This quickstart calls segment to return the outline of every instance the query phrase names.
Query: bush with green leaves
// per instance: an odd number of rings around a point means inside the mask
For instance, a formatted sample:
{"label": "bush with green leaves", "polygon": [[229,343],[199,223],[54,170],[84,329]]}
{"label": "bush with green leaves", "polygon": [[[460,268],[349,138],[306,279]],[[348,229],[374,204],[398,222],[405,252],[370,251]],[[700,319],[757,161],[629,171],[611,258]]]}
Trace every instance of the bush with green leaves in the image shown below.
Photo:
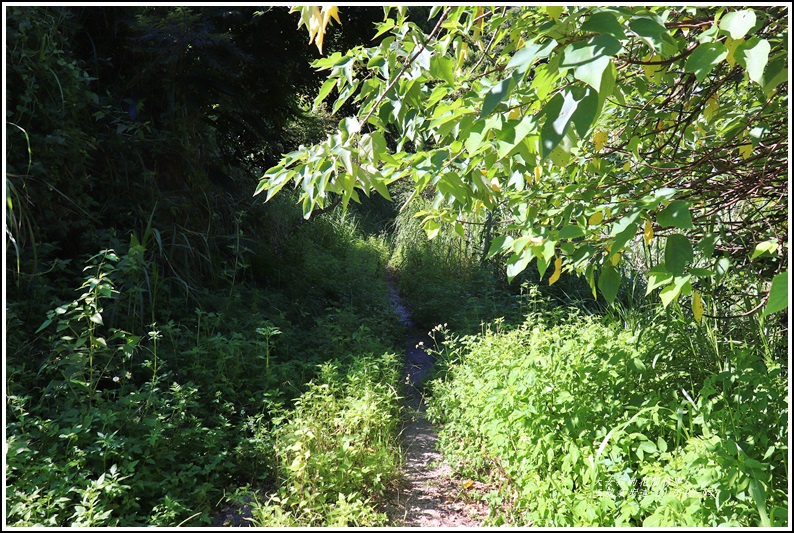
{"label": "bush with green leaves", "polygon": [[440,436],[444,450],[464,475],[492,475],[500,487],[486,497],[492,504],[491,522],[543,526],[765,526],[786,524],[788,493],[787,367],[766,358],[750,343],[735,339],[718,343],[721,371],[695,371],[690,362],[701,361],[707,354],[692,352],[693,348],[708,349],[709,342],[690,344],[691,337],[705,336],[704,330],[662,314],[639,330],[625,329],[621,323],[562,308],[544,311],[542,307],[519,328],[508,332],[490,329],[480,337],[451,338],[441,349],[442,377],[433,382],[429,414],[443,426]]}
{"label": "bush with green leaves", "polygon": [[399,400],[395,387],[402,371],[397,355],[386,353],[382,355],[364,354],[348,357],[346,363],[335,361],[324,364],[318,377],[296,401],[293,410],[284,412],[272,422],[278,426],[274,432],[278,469],[282,483],[279,492],[254,508],[254,523],[260,526],[362,526],[385,525],[387,517],[376,510],[374,500],[396,481],[400,460],[397,438],[399,426]]}

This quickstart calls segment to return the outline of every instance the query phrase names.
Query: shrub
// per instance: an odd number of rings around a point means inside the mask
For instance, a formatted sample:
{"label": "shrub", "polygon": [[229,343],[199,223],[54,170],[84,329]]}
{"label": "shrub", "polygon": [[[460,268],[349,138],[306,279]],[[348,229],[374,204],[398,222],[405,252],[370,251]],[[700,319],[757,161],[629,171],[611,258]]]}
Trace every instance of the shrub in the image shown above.
{"label": "shrub", "polygon": [[697,354],[682,350],[658,351],[662,341],[656,336],[672,329],[649,325],[641,342],[637,334],[614,322],[599,323],[597,318],[558,308],[529,315],[521,328],[508,332],[490,329],[481,337],[451,338],[440,350],[442,377],[433,382],[429,414],[444,425],[440,435],[443,448],[463,473],[504,479],[499,490],[490,495],[493,523],[545,526],[722,526],[784,525],[787,514],[787,392],[780,365],[768,365],[749,345],[735,342],[720,347],[729,364],[720,373],[692,372],[688,361]]}

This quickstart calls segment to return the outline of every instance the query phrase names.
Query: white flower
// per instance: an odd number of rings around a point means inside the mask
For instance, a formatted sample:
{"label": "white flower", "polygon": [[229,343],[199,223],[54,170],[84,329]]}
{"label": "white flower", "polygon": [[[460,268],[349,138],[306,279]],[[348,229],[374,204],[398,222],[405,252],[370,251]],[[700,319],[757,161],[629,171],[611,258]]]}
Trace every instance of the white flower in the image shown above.
{"label": "white flower", "polygon": [[131,372],[127,371],[129,372],[126,372],[125,376],[128,380],[129,379],[132,377]]}
{"label": "white flower", "polygon": [[119,382],[120,378],[118,376],[114,376],[113,379],[114,382]]}

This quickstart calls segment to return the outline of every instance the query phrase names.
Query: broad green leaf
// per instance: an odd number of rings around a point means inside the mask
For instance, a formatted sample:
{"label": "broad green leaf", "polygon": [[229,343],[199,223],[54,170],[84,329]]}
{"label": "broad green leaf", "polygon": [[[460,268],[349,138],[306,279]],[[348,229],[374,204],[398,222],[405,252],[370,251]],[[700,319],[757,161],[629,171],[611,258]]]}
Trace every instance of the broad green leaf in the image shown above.
{"label": "broad green leaf", "polygon": [[474,123],[466,138],[464,145],[470,156],[472,156],[478,152],[482,148],[484,140],[489,130],[487,129],[484,121],[479,120]]}
{"label": "broad green leaf", "polygon": [[558,239],[572,239],[584,236],[584,232],[581,228],[577,226],[567,225],[560,230],[558,234]]}
{"label": "broad green leaf", "polygon": [[606,69],[603,72],[601,78],[601,86],[598,90],[598,109],[596,112],[596,117],[600,116],[607,98],[613,95],[615,89],[617,77],[617,70],[613,62],[611,60]]}
{"label": "broad green leaf", "polygon": [[787,58],[784,54],[770,61],[763,73],[760,83],[765,94],[769,96],[776,87],[781,83],[788,80]]}
{"label": "broad green leaf", "polygon": [[719,25],[720,29],[729,33],[732,39],[742,39],[756,23],[756,16],[754,11],[750,10],[742,10],[729,13],[723,16]]}
{"label": "broad green leaf", "polygon": [[598,280],[598,287],[602,294],[609,304],[613,303],[617,295],[622,277],[619,271],[615,267],[610,264],[606,264],[601,270]]}
{"label": "broad green leaf", "polygon": [[576,108],[577,103],[570,91],[556,94],[546,105],[543,110],[545,117],[545,121],[541,131],[541,149],[542,157],[546,158],[551,151],[557,146],[567,131],[572,116]]}
{"label": "broad green leaf", "polygon": [[766,316],[784,309],[788,307],[789,290],[788,285],[788,271],[786,270],[773,278],[767,303],[763,312],[763,316]]}
{"label": "broad green leaf", "polygon": [[509,123],[502,127],[496,137],[497,150],[497,154],[500,159],[505,157],[530,133],[535,130],[537,124],[534,115],[529,115],[524,117],[516,124]]}
{"label": "broad green leaf", "polygon": [[36,335],[45,329],[52,323],[52,319],[46,319],[42,324],[35,332]]}
{"label": "broad green leaf", "polygon": [[687,59],[684,69],[685,71],[694,73],[698,81],[702,81],[706,78],[713,68],[727,57],[728,51],[722,43],[717,42],[702,44],[697,47]]}
{"label": "broad green leaf", "polygon": [[563,58],[559,68],[573,68],[575,77],[591,86],[596,91],[600,91],[602,74],[611,62],[610,57],[619,53],[622,47],[621,42],[610,35],[597,35],[585,42],[578,42],[568,45],[563,53]]}
{"label": "broad green leaf", "polygon": [[578,87],[573,89],[573,93],[578,102],[572,118],[575,129],[580,138],[586,137],[590,127],[595,119],[598,111],[598,95],[596,91],[588,87],[583,90]]}
{"label": "broad green leaf", "polygon": [[[387,32],[392,29],[395,25],[395,20],[390,18],[386,18],[383,22],[377,24],[378,31],[373,38],[373,40],[377,39],[381,35]],[[388,16],[388,13],[385,14]]]}
{"label": "broad green leaf", "polygon": [[746,69],[749,79],[763,86],[763,77],[771,49],[769,42],[764,39],[753,38],[739,45],[735,53],[735,56],[740,65]]}
{"label": "broad green leaf", "polygon": [[386,150],[386,143],[385,138],[382,133],[378,131],[375,131],[370,134],[368,133],[361,136],[359,140],[359,155],[363,161],[369,162],[374,164],[378,163],[382,155]]}
{"label": "broad green leaf", "polygon": [[672,234],[667,239],[665,250],[665,264],[666,270],[677,276],[683,275],[686,265],[692,261],[694,257],[692,245],[685,235],[677,234]]}
{"label": "broad green leaf", "polygon": [[727,274],[731,267],[731,263],[730,259],[726,257],[722,257],[716,262],[715,266],[715,270],[719,276],[723,276]]}
{"label": "broad green leaf", "polygon": [[559,19],[565,8],[564,6],[560,5],[553,5],[549,6],[545,6],[545,11],[551,19],[555,20],[555,21]]}
{"label": "broad green leaf", "polygon": [[663,265],[660,265],[650,270],[648,274],[648,283],[646,291],[646,295],[650,294],[654,290],[659,287],[664,286],[672,282],[674,276],[665,269]]}
{"label": "broad green leaf", "polygon": [[494,238],[492,241],[490,248],[485,258],[486,259],[490,259],[495,255],[504,251],[509,250],[513,242],[513,238],[509,236],[503,236],[505,235]]}
{"label": "broad green leaf", "polygon": [[355,117],[346,117],[341,121],[339,125],[341,130],[346,131],[348,135],[352,135],[360,131],[361,127],[359,120]]}
{"label": "broad green leaf", "polygon": [[328,78],[323,84],[317,96],[314,101],[314,106],[317,107],[320,103],[324,101],[332,89],[336,87],[339,78]]}
{"label": "broad green leaf", "polygon": [[709,257],[713,254],[715,246],[717,239],[717,235],[713,233],[707,233],[700,241],[698,245],[699,250],[705,257]]}
{"label": "broad green leaf", "polygon": [[614,14],[610,12],[603,11],[594,13],[587,18],[582,25],[581,30],[587,32],[610,35],[618,39],[625,39],[626,37],[623,27]]}
{"label": "broad green leaf", "polygon": [[775,239],[769,239],[771,240],[764,241],[760,243],[756,246],[752,255],[750,259],[752,260],[764,254],[773,254],[778,248],[778,241]]}
{"label": "broad green leaf", "polygon": [[488,115],[498,106],[500,102],[508,96],[515,83],[514,77],[511,76],[495,84],[486,94],[483,101],[482,108],[479,118],[482,118]]}
{"label": "broad green leaf", "polygon": [[637,217],[628,216],[614,225],[618,226],[625,220],[629,220],[626,226],[616,234],[611,246],[609,257],[620,252],[627,242],[628,242],[637,234],[637,224],[630,219]]}
{"label": "broad green leaf", "polygon": [[772,524],[768,516],[766,509],[766,492],[762,483],[753,476],[749,479],[748,491],[755,504],[760,517],[761,526],[768,529]]}
{"label": "broad green leaf", "polygon": [[629,20],[629,27],[650,46],[657,52],[661,53],[664,57],[677,51],[675,40],[671,37],[663,24],[659,21],[657,17],[645,16],[636,16]]}
{"label": "broad green leaf", "polygon": [[524,74],[527,70],[536,60],[548,57],[558,43],[554,40],[544,43],[530,43],[520,50],[516,52],[508,63],[506,68],[511,68],[515,67],[517,72]]}
{"label": "broad green leaf", "polygon": [[434,77],[445,81],[450,85],[455,85],[455,74],[454,76],[455,62],[453,59],[436,54],[431,59],[429,73]]}
{"label": "broad green leaf", "polygon": [[689,209],[689,203],[684,200],[675,200],[668,205],[665,209],[660,212],[657,218],[657,223],[662,227],[674,227],[682,229],[688,229],[693,227],[692,218]]}
{"label": "broad green leaf", "polygon": [[543,101],[556,88],[556,83],[560,76],[559,65],[561,58],[561,54],[556,54],[549,59],[548,63],[539,65],[533,71],[533,78],[531,86],[537,96],[538,100]]}
{"label": "broad green leaf", "polygon": [[423,227],[429,240],[434,239],[438,234],[441,227],[441,224],[437,221],[433,219],[429,219],[425,221]]}
{"label": "broad green leaf", "polygon": [[573,123],[579,136],[584,136],[594,119],[597,108],[597,93],[588,87],[584,90],[575,91],[570,89],[554,96],[544,108],[542,113],[545,117],[545,121],[540,133],[541,149],[541,155],[545,160],[551,153],[560,143],[567,133],[569,126]]}
{"label": "broad green leaf", "polygon": [[507,262],[507,272],[508,280],[510,281],[524,270],[529,263],[534,257],[533,253],[528,249],[519,253],[515,253],[511,255]]}
{"label": "broad green leaf", "polygon": [[664,288],[660,293],[660,298],[665,308],[671,303],[676,300],[683,294],[687,294],[691,289],[690,281],[690,276],[675,276],[673,283]]}

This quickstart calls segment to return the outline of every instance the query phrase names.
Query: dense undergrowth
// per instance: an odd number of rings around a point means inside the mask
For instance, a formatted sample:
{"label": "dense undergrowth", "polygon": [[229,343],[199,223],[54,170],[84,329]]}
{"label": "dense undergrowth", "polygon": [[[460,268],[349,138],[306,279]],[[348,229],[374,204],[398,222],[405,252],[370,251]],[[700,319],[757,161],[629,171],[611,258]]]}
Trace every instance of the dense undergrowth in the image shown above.
{"label": "dense undergrowth", "polygon": [[[389,354],[402,331],[390,307],[383,272],[388,250],[382,238],[362,236],[352,218],[334,215],[309,223],[293,237],[288,286],[280,290],[238,282],[217,293],[204,295],[192,314],[180,315],[178,300],[169,302],[163,293],[157,315],[164,318],[141,327],[124,312],[138,301],[130,282],[152,274],[151,265],[139,259],[134,245],[123,253],[105,249],[86,262],[83,282],[73,299],[54,304],[33,340],[20,328],[22,321],[14,312],[23,305],[8,303],[7,523],[26,526],[178,525],[207,523],[226,493],[244,485],[263,494],[278,493],[257,514],[264,523],[269,513],[296,524],[383,522],[369,497],[393,480],[398,462],[393,441],[396,433],[398,360]],[[249,275],[241,266],[240,279]]]}
{"label": "dense undergrowth", "polygon": [[701,327],[673,312],[662,312],[652,307],[601,316],[585,315],[580,308],[555,306],[535,292],[521,326],[508,330],[497,320],[481,335],[458,337],[447,332],[447,341],[439,349],[440,375],[431,385],[430,415],[443,426],[440,443],[460,475],[484,477],[498,488],[483,496],[491,503],[491,524],[550,526],[785,526],[788,514],[788,363],[775,355],[776,347],[758,339],[765,334],[762,324],[747,324],[741,337],[715,337],[710,325]]}

